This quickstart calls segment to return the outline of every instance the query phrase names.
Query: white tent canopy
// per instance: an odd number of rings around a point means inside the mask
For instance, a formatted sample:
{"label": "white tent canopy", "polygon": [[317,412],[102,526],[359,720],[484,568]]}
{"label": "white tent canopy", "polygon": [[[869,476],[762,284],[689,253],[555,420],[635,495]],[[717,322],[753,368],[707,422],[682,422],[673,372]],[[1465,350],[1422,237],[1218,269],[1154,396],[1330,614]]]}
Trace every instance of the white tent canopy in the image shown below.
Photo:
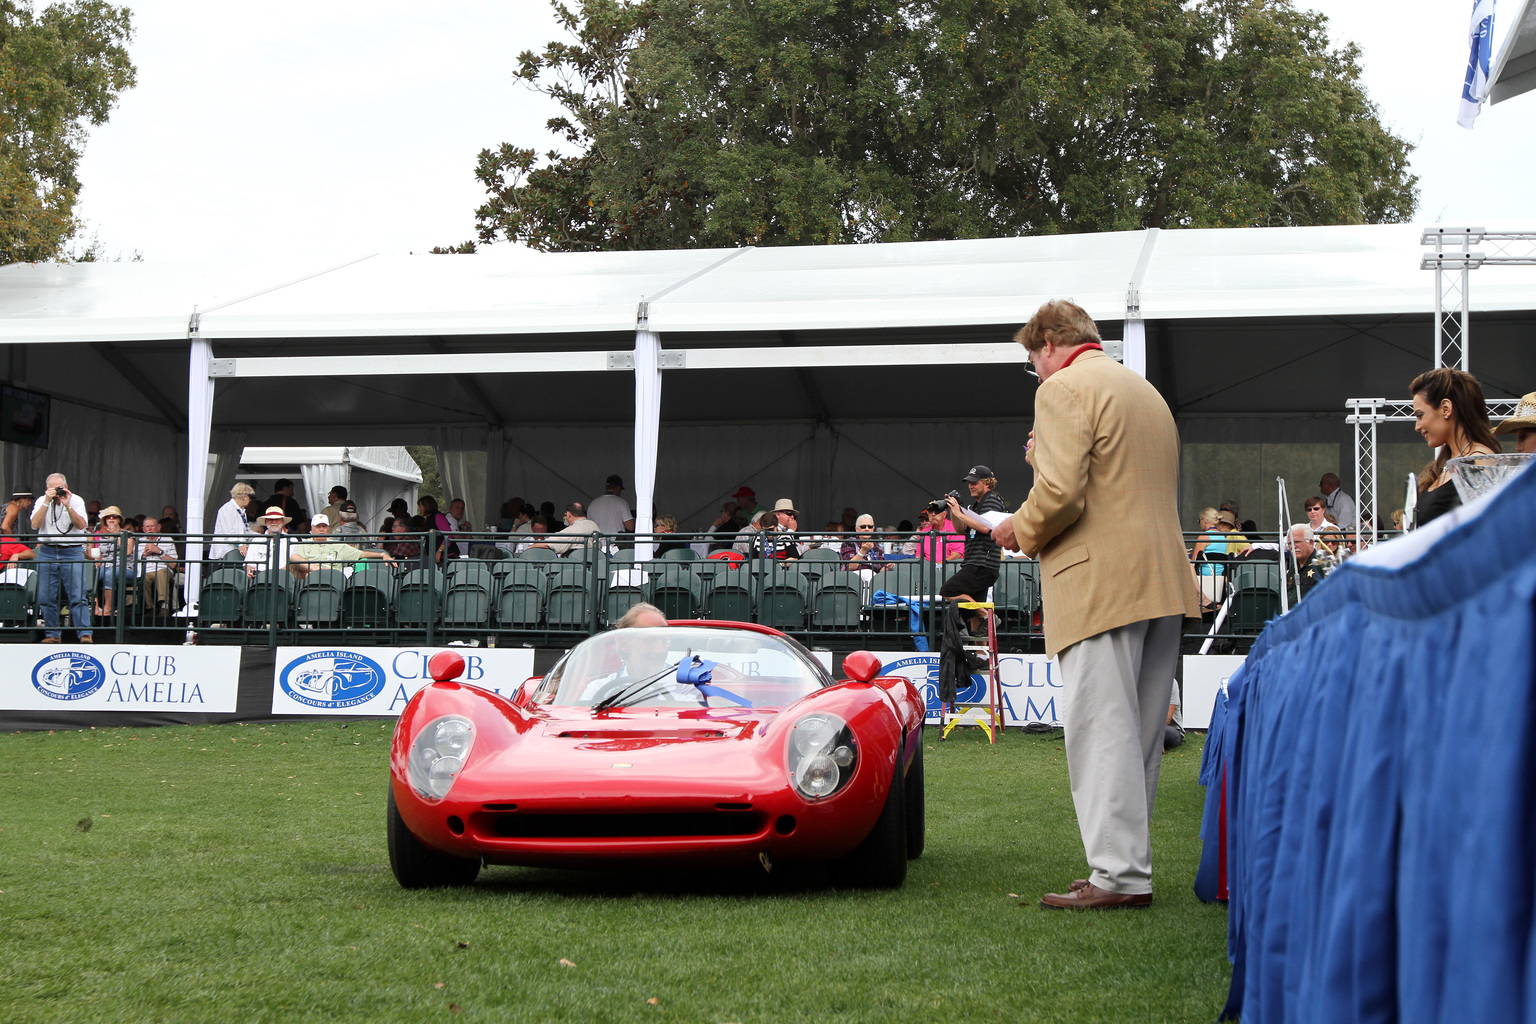
{"label": "white tent canopy", "polygon": [[1513,26],[1492,68],[1489,83],[1489,101],[1498,103],[1536,88],[1536,4],[1531,0],[1522,0],[1514,19]]}
{"label": "white tent canopy", "polygon": [[[502,336],[634,331],[642,303],[651,329],[661,334],[921,328],[1020,324],[1046,299],[1070,295],[1100,320],[1124,319],[1128,289],[1139,291],[1144,316],[1181,319],[1308,314],[1369,315],[1429,312],[1434,298],[1418,268],[1419,226],[1381,226],[1153,231],[874,245],[555,254],[504,247],[470,255],[380,255],[296,275],[291,267],[173,263],[16,264],[0,269],[0,342],[185,341],[194,310],[205,340]],[[1526,310],[1532,305],[1528,280],[1502,276],[1480,281],[1472,300],[1479,311]]]}
{"label": "white tent canopy", "polygon": [[[445,452],[485,452],[485,501],[471,517],[488,524],[507,494],[563,501],[595,495],[610,471],[630,480],[642,529],[651,517],[650,475],[684,528],[708,523],[720,500],[744,481],[820,512],[858,501],[893,522],[952,485],[958,468],[980,461],[999,469],[1016,501],[1027,485],[1021,445],[1034,393],[1010,334],[1046,299],[1066,296],[1083,304],[1173,405],[1187,440],[1345,442],[1341,414],[1346,398],[1398,392],[1429,359],[1434,286],[1420,266],[1420,227],[1390,226],[1155,231],[876,245],[553,254],[503,247],[471,255],[370,256],[331,268],[185,262],[0,267],[0,342],[8,343],[9,379],[49,393],[71,416],[56,416],[56,450],[29,462],[7,453],[6,476],[31,484],[60,451],[85,453],[131,435],[138,449],[90,464],[125,495],[176,493],[167,476],[179,465],[189,494],[201,498],[206,451],[227,459],[249,444],[304,445],[340,437],[375,444],[428,443]],[[1536,377],[1528,340],[1536,306],[1536,267],[1480,270],[1470,292],[1477,325],[1474,366],[1495,395],[1522,394]],[[132,475],[138,450],[156,460],[150,483]],[[188,526],[202,514],[188,498]]]}

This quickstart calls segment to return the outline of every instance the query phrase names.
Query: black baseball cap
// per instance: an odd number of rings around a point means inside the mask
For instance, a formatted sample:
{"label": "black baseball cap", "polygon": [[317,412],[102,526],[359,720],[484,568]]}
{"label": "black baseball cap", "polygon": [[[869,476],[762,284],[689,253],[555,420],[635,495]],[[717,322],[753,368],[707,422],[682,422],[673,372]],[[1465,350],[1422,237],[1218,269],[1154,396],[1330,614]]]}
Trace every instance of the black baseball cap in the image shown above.
{"label": "black baseball cap", "polygon": [[973,483],[982,479],[991,478],[995,476],[992,470],[987,466],[978,464],[972,467],[969,471],[963,478],[967,483]]}
{"label": "black baseball cap", "polygon": [[605,486],[612,487],[616,486],[621,488],[625,485],[622,476],[615,474],[608,477]]}
{"label": "black baseball cap", "polygon": [[339,511],[351,513],[355,513],[357,508],[354,502],[350,500],[346,500],[341,503],[339,507]]}

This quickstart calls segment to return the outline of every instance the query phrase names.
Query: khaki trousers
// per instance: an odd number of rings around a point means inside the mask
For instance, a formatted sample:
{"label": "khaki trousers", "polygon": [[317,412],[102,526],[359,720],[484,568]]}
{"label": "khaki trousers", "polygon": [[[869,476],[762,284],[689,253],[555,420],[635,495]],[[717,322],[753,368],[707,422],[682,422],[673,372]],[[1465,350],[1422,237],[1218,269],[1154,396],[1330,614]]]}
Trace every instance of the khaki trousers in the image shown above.
{"label": "khaki trousers", "polygon": [[1115,893],[1143,894],[1152,892],[1150,826],[1162,757],[1164,736],[1183,619],[1176,615],[1129,624],[1085,639],[1059,652],[1063,681],[1063,720],[1071,789],[1093,885]]}

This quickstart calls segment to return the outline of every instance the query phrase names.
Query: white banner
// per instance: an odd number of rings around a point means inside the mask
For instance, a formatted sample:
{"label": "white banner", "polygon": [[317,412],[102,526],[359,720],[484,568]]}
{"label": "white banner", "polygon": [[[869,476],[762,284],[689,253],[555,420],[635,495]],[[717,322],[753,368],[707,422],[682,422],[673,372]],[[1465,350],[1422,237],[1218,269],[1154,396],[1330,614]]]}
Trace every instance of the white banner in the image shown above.
{"label": "white banner", "polygon": [[236,710],[241,651],[234,647],[160,646],[136,645],[0,645],[0,708],[7,710],[127,711],[158,711],[232,713]]}
{"label": "white banner", "polygon": [[415,647],[373,647],[333,646],[325,647],[279,647],[274,666],[272,714],[307,715],[397,716],[416,692],[432,681],[427,666],[432,655],[448,649],[463,656],[467,668],[458,681],[512,697],[525,680],[533,674],[534,651],[523,648]]}
{"label": "white banner", "polygon": [[1181,709],[1181,722],[1185,729],[1208,729],[1213,711],[1217,692],[1226,685],[1227,681],[1245,661],[1245,657],[1237,655],[1185,655],[1183,659],[1183,701]]}
{"label": "white banner", "polygon": [[[1000,698],[1005,726],[1020,726],[1038,722],[1054,726],[1061,725],[1059,696],[1061,684],[1058,664],[1041,654],[1010,654],[999,655]],[[928,723],[940,722],[939,679],[939,655],[935,653],[874,651],[882,663],[881,675],[903,676],[911,680],[926,701]],[[968,685],[959,687],[957,706],[963,708],[988,705],[988,680],[984,674],[972,673]]]}

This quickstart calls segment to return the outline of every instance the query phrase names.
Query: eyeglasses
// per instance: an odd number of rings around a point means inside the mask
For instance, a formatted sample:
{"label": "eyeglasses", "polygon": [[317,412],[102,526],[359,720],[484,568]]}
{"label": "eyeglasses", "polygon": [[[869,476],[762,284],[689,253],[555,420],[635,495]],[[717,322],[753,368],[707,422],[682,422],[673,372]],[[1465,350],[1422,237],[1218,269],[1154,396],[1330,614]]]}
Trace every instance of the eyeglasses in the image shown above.
{"label": "eyeglasses", "polygon": [[859,530],[873,530],[875,526],[871,525],[858,525],[857,528]]}

